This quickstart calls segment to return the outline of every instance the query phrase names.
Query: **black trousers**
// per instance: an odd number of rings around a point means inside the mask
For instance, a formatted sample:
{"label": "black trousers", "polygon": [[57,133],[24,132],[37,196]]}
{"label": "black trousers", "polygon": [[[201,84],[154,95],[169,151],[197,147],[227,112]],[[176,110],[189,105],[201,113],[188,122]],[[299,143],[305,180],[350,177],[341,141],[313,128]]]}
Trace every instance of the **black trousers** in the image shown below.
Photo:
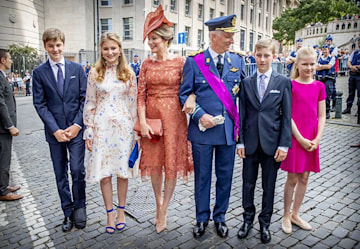
{"label": "black trousers", "polygon": [[360,99],[360,75],[351,74],[350,72],[350,75],[348,85],[348,97],[346,101],[347,105],[346,109],[351,109],[355,97],[356,89],[357,91],[357,104],[359,103]]}
{"label": "black trousers", "polygon": [[243,212],[244,222],[251,224],[253,223],[256,211],[254,203],[254,194],[256,183],[258,177],[258,173],[259,165],[261,165],[262,173],[262,187],[263,191],[262,200],[262,210],[258,218],[259,219],[260,227],[268,228],[270,224],[271,218],[273,211],[274,193],[277,176],[277,172],[280,166],[280,162],[276,162],[273,155],[270,156],[265,154],[259,143],[259,145],[255,153],[250,155],[246,155],[246,157],[243,161],[243,194],[242,192],[244,213]]}
{"label": "black trousers", "polygon": [[0,196],[3,196],[9,193],[9,189],[8,191],[7,188],[9,185],[9,175],[11,159],[12,138],[12,137],[9,132],[9,134],[0,134]]}

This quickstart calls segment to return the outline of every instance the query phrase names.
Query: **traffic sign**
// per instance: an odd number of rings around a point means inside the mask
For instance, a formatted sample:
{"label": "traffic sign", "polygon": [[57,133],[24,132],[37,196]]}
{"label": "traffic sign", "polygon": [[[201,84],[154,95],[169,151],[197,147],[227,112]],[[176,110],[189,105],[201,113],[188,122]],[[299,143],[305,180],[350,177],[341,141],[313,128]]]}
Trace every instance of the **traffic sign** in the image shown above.
{"label": "traffic sign", "polygon": [[186,42],[186,32],[180,32],[182,33],[178,33],[178,44],[185,44]]}

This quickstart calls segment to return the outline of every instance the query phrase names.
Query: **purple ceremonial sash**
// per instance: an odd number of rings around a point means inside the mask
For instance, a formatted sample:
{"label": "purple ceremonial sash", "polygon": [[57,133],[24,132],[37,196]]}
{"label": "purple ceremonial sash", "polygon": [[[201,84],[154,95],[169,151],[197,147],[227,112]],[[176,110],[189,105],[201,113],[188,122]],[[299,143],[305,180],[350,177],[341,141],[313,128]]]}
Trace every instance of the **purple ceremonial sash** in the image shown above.
{"label": "purple ceremonial sash", "polygon": [[236,106],[233,101],[230,93],[221,79],[212,73],[210,72],[209,65],[204,65],[204,55],[205,54],[201,53],[193,57],[195,62],[205,78],[208,83],[225,107],[230,116],[234,122],[234,140],[236,141],[240,131],[240,125],[239,114]]}

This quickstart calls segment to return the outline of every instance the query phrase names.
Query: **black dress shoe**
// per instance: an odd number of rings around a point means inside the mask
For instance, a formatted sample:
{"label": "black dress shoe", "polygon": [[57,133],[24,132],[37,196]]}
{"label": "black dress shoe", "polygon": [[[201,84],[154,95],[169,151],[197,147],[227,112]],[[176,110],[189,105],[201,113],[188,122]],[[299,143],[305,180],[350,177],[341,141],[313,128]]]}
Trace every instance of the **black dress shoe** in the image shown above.
{"label": "black dress shoe", "polygon": [[248,234],[250,229],[251,229],[252,225],[253,224],[247,223],[244,222],[238,232],[238,238],[242,239],[246,237],[247,237]]}
{"label": "black dress shoe", "polygon": [[217,232],[218,235],[223,238],[227,237],[228,233],[228,229],[225,223],[225,222],[216,223],[215,221],[215,225]]}
{"label": "black dress shoe", "polygon": [[195,238],[198,238],[202,236],[205,232],[205,228],[207,227],[208,223],[209,222],[197,222],[193,229],[193,234]]}
{"label": "black dress shoe", "polygon": [[347,108],[341,112],[343,113],[341,114],[350,114],[351,112],[351,110]]}
{"label": "black dress shoe", "polygon": [[87,217],[86,213],[86,209],[84,206],[83,208],[79,208],[74,210],[73,216],[73,220],[76,228],[81,229],[85,228],[86,224]]}
{"label": "black dress shoe", "polygon": [[71,217],[65,217],[64,222],[63,220],[62,228],[63,232],[67,232],[71,230],[73,226],[73,222]]}
{"label": "black dress shoe", "polygon": [[267,243],[271,241],[271,235],[269,229],[267,228],[262,227],[261,229],[260,227],[260,236],[261,240],[263,243]]}

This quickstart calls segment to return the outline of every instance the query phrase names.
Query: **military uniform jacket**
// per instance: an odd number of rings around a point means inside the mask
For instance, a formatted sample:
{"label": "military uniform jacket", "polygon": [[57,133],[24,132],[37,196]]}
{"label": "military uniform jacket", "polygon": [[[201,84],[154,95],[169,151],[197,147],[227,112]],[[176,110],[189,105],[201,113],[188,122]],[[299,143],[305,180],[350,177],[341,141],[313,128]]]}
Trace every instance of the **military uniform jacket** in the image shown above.
{"label": "military uniform jacket", "polygon": [[[196,96],[196,110],[191,116],[188,131],[188,139],[193,142],[202,144],[221,145],[233,145],[237,142],[234,139],[234,123],[220,100],[216,94],[212,89],[199,69],[193,58],[195,53],[187,58],[184,66],[179,96],[181,104],[184,105],[188,96],[193,92]],[[227,89],[231,95],[235,105],[236,105],[241,80],[245,78],[245,64],[241,55],[234,52],[226,52],[224,56],[224,65],[221,78]],[[224,124],[218,125],[203,132],[199,128],[198,126],[200,118],[206,113],[214,116],[221,115],[225,117]],[[213,60],[208,50],[208,49],[199,53],[204,53],[204,63],[209,66],[210,72],[218,77],[220,77]]]}

